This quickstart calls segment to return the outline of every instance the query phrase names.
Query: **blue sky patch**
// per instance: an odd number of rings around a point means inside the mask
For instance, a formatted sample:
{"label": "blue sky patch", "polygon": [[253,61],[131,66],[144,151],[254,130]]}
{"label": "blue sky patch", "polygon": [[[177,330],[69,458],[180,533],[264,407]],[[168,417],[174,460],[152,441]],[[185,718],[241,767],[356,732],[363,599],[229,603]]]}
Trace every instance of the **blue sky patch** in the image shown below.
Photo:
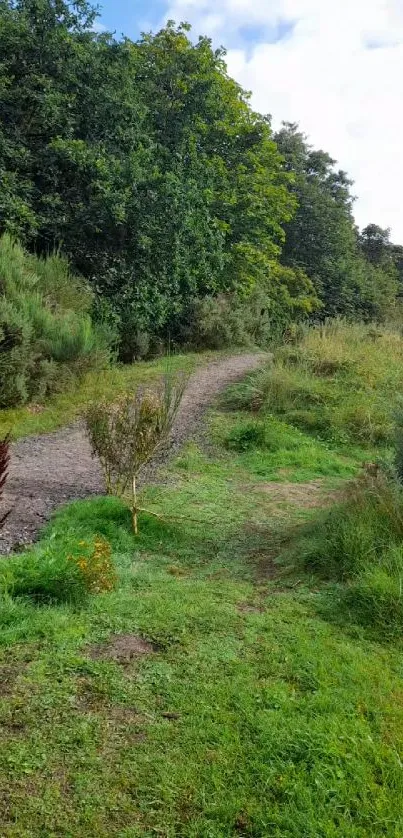
{"label": "blue sky patch", "polygon": [[253,24],[241,26],[239,30],[239,35],[243,42],[249,45],[255,45],[262,42],[267,43],[275,43],[285,38],[292,33],[292,32],[296,23],[287,21],[280,21],[277,25],[273,27],[254,25]]}
{"label": "blue sky patch", "polygon": [[116,32],[117,36],[123,34],[131,38],[136,39],[142,31],[155,30],[158,26],[166,11],[167,5],[163,0],[153,0],[150,2],[147,0],[136,0],[136,3],[131,0],[106,0],[100,6],[100,23],[105,26],[108,31]]}

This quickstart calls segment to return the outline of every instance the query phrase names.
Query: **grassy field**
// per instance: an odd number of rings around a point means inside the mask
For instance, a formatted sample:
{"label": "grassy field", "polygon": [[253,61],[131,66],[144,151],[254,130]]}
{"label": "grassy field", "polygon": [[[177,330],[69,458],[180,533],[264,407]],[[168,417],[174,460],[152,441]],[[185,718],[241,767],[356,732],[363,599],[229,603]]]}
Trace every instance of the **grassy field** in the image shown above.
{"label": "grassy field", "polygon": [[168,361],[164,357],[151,361],[141,361],[131,365],[112,366],[104,370],[89,373],[75,389],[57,395],[43,404],[32,404],[21,407],[0,410],[0,437],[11,431],[13,439],[50,432],[73,421],[88,403],[96,399],[106,397],[116,397],[147,382],[155,380],[163,374],[168,364],[171,371],[178,369],[190,374],[196,367],[204,364],[215,357],[219,357],[220,353],[206,352],[170,356]]}
{"label": "grassy field", "polygon": [[[365,624],[357,611],[338,607],[345,581],[326,578],[303,560],[303,545],[330,509],[334,510],[366,460],[387,456],[393,419],[386,415],[378,448],[371,433],[358,435],[343,413],[346,376],[357,376],[357,366],[314,372],[312,343],[320,351],[320,337],[314,333],[295,348],[300,359],[280,357],[268,368],[230,390],[221,407],[211,413],[206,443],[188,446],[164,474],[164,482],[144,492],[143,504],[163,518],[142,514],[138,538],[131,535],[129,511],[117,500],[104,498],[74,504],[60,511],[31,553],[10,560],[2,576],[4,593],[0,610],[0,727],[0,835],[5,836],[118,836],[122,838],[225,838],[243,836],[258,838],[361,838],[403,835],[403,737],[402,646],[398,635],[386,636],[376,623]],[[13,594],[13,582],[25,561],[44,577],[51,572],[53,555],[70,555],[79,544],[100,536],[110,541],[119,579],[117,588],[73,607],[68,601],[57,604]],[[317,401],[306,394],[326,386],[333,393],[327,430],[304,426],[293,412],[302,409],[296,395],[289,409],[271,398],[279,364],[296,373],[297,363],[306,368],[304,411],[316,414]],[[375,350],[372,363],[378,370],[383,342],[388,376],[397,358],[390,353],[390,337],[362,336]],[[371,430],[383,377],[372,387],[362,378],[362,391]],[[340,329],[332,339],[334,355],[352,334]]]}

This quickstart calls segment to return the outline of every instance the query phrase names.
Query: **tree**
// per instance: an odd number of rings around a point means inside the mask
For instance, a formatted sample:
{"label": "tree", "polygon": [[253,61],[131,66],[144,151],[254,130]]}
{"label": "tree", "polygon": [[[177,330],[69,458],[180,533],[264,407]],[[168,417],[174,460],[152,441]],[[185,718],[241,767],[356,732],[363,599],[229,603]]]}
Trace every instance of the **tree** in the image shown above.
{"label": "tree", "polygon": [[120,356],[127,361],[148,347],[179,337],[189,302],[233,294],[242,299],[262,288],[278,323],[314,309],[320,296],[324,315],[373,311],[373,286],[365,303],[365,280],[352,214],[351,182],[326,153],[312,149],[296,125],[285,124],[274,139],[269,118],[253,112],[247,93],[227,74],[224,49],[214,50],[208,37],[192,42],[188,26],[169,24],[159,32],[143,36],[136,42],[92,29],[96,12],[86,0],[0,0],[0,233],[6,231],[43,256],[59,248],[69,257],[74,270],[89,279],[96,293],[95,311],[120,330]]}
{"label": "tree", "polygon": [[378,267],[391,265],[393,261],[390,239],[390,229],[384,229],[375,224],[370,224],[364,228],[359,236],[359,244],[362,252],[368,262]]}
{"label": "tree", "polygon": [[325,152],[313,149],[295,124],[285,123],[275,138],[284,159],[284,168],[294,176],[293,190],[299,205],[293,218],[285,226],[286,239],[281,259],[285,265],[302,268],[311,279],[322,302],[322,316],[341,315],[363,319],[382,318],[394,303],[396,295],[396,274],[393,268],[389,245],[389,231],[385,231],[375,225],[370,225],[358,237],[352,213],[354,199],[351,193],[352,184],[345,172],[336,169],[334,160]]}
{"label": "tree", "polygon": [[354,311],[354,295],[352,289],[352,279],[356,241],[352,213],[351,183],[344,172],[334,170],[334,160],[325,152],[313,150],[308,144],[306,138],[298,129],[298,125],[286,123],[275,137],[280,151],[284,158],[286,169],[294,175],[293,189],[299,206],[292,220],[285,227],[286,239],[281,259],[285,265],[302,268],[312,280],[323,303],[323,313],[330,315]]}

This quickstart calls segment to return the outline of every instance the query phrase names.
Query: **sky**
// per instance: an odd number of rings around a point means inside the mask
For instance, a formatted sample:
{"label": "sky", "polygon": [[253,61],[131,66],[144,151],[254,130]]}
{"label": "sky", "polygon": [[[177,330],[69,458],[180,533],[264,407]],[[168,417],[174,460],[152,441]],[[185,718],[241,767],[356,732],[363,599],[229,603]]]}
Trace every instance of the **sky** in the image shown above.
{"label": "sky", "polygon": [[228,71],[241,85],[252,93],[252,105],[258,111],[271,114],[275,130],[283,121],[298,122],[314,146],[330,153],[354,181],[353,193],[357,196],[354,210],[357,223],[361,228],[370,222],[391,228],[391,240],[403,244],[403,0],[103,0],[99,25],[134,38],[142,31],[156,30],[168,19],[191,22],[195,38],[200,34],[209,35],[216,46],[226,46]]}

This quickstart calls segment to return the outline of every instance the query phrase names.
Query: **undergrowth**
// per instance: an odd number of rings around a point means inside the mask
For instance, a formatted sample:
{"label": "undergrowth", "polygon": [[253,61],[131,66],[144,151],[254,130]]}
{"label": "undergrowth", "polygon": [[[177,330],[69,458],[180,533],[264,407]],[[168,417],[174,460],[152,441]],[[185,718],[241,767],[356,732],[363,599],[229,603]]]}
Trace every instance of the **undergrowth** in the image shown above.
{"label": "undergrowth", "polygon": [[0,239],[0,407],[12,407],[36,399],[41,399],[72,386],[89,370],[108,366],[112,337],[107,328],[93,323],[91,317],[93,295],[85,283],[71,275],[66,260],[56,254],[45,260],[29,255],[5,234]]}
{"label": "undergrowth", "polygon": [[[100,371],[95,370],[87,373],[74,389],[68,392],[56,394],[42,402],[20,407],[0,410],[0,436],[12,430],[13,439],[50,432],[70,423],[82,415],[91,403],[104,400],[111,401],[144,384],[158,381],[167,369],[167,359],[162,357],[151,361],[140,361],[130,365],[115,365]],[[190,353],[185,355],[178,354],[170,357],[169,366],[173,372],[177,370],[190,373],[198,366],[204,364],[217,355],[212,353]]]}
{"label": "undergrowth", "polygon": [[403,340],[399,332],[356,324],[352,325],[339,321],[333,321],[319,327],[307,330],[297,345],[285,345],[276,352],[273,363],[254,374],[246,381],[230,389],[224,398],[228,407],[274,414],[285,419],[288,423],[319,438],[340,444],[374,447],[390,444],[394,436],[394,413],[398,394],[403,392]]}
{"label": "undergrowth", "polygon": [[[301,567],[339,584],[336,598],[329,594],[327,616],[361,624],[390,637],[400,636],[403,626],[403,495],[401,485],[401,395],[403,391],[403,338],[397,331],[335,321],[307,331],[296,344],[285,346],[278,350],[272,363],[229,390],[224,399],[225,407],[243,409],[222,442],[230,450],[255,452],[253,470],[258,476],[275,452],[278,475],[307,480],[313,469],[319,474],[350,476],[355,478],[335,500],[333,508],[316,516],[299,536],[289,553],[289,559]],[[364,465],[364,472],[357,478],[359,465]]]}

